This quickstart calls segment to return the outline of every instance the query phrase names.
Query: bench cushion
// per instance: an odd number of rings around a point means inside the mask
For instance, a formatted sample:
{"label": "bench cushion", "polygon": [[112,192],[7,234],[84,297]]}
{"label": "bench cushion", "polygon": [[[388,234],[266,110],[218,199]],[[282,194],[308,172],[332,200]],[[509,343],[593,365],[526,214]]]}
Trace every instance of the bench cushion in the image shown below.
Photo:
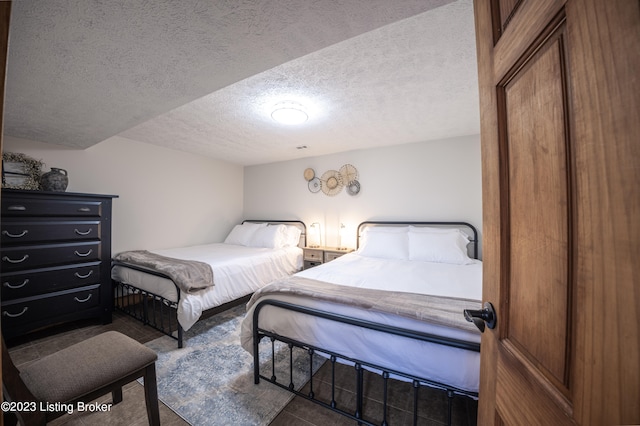
{"label": "bench cushion", "polygon": [[154,351],[127,336],[115,331],[109,331],[93,337],[43,358],[20,369],[20,376],[36,398],[42,401],[63,403],[72,401],[91,392],[115,382],[155,362],[158,357]]}

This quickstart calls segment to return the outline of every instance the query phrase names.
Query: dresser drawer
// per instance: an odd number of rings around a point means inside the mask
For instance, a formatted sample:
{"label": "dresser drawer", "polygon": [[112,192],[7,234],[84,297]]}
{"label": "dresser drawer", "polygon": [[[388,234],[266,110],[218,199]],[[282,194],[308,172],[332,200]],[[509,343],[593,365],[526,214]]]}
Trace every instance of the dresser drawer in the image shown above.
{"label": "dresser drawer", "polygon": [[80,216],[84,217],[97,216],[102,216],[103,212],[103,202],[100,200],[75,200],[53,199],[43,199],[11,196],[3,197],[1,210],[3,217],[55,216]]}
{"label": "dresser drawer", "polygon": [[101,237],[101,221],[21,221],[15,222],[6,220],[2,222],[1,240],[2,244],[16,244],[40,242],[53,241],[65,241],[97,239]]}
{"label": "dresser drawer", "polygon": [[31,269],[51,265],[96,261],[101,259],[101,244],[98,240],[89,242],[83,242],[56,244],[49,244],[26,246],[8,247],[4,247],[0,250],[1,256],[1,267],[3,272]]}
{"label": "dresser drawer", "polygon": [[2,303],[2,326],[3,330],[11,330],[12,327],[20,327],[43,320],[50,319],[53,324],[56,316],[62,316],[97,307],[100,305],[100,284],[52,293],[42,296],[30,297]]}
{"label": "dresser drawer", "polygon": [[1,300],[5,301],[59,291],[94,284],[100,283],[101,275],[101,262],[93,262],[88,264],[76,265],[69,265],[15,272],[11,273],[3,273],[1,280]]}

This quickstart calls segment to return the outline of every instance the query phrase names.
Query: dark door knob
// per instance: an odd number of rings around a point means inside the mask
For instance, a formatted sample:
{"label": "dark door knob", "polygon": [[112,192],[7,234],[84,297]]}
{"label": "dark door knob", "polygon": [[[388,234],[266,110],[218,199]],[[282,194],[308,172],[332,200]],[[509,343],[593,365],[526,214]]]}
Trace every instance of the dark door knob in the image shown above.
{"label": "dark door knob", "polygon": [[485,325],[491,329],[495,328],[496,324],[497,318],[494,308],[490,302],[485,302],[483,309],[479,310],[469,310],[465,309],[463,312],[466,320],[469,322],[473,322],[480,331],[484,333]]}

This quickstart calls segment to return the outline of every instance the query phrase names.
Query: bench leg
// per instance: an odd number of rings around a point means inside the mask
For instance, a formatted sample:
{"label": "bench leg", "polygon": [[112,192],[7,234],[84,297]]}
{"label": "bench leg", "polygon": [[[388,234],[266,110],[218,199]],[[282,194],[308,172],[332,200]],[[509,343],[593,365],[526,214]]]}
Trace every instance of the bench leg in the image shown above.
{"label": "bench leg", "polygon": [[144,379],[145,399],[149,425],[152,426],[159,426],[160,424],[159,407],[157,389],[157,385],[155,363],[153,363],[145,368]]}

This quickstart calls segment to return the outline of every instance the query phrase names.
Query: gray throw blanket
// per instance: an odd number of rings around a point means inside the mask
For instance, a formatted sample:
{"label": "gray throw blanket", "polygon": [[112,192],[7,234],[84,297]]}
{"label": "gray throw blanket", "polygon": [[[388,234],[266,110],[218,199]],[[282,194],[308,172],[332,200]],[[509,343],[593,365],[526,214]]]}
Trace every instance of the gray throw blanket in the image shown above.
{"label": "gray throw blanket", "polygon": [[267,298],[271,295],[283,294],[308,297],[343,304],[356,306],[364,309],[393,314],[409,318],[460,329],[475,333],[479,333],[478,329],[471,323],[466,321],[463,314],[463,309],[482,309],[482,304],[480,300],[455,298],[360,288],[340,285],[294,276],[276,281],[256,291],[247,305],[247,310],[261,298]]}
{"label": "gray throw blanket", "polygon": [[193,293],[205,289],[214,285],[212,268],[209,264],[198,261],[177,259],[156,254],[150,252],[145,250],[139,250],[135,251],[128,251],[117,254],[113,259],[117,261],[143,267],[163,273],[172,279],[181,290],[189,293]]}

